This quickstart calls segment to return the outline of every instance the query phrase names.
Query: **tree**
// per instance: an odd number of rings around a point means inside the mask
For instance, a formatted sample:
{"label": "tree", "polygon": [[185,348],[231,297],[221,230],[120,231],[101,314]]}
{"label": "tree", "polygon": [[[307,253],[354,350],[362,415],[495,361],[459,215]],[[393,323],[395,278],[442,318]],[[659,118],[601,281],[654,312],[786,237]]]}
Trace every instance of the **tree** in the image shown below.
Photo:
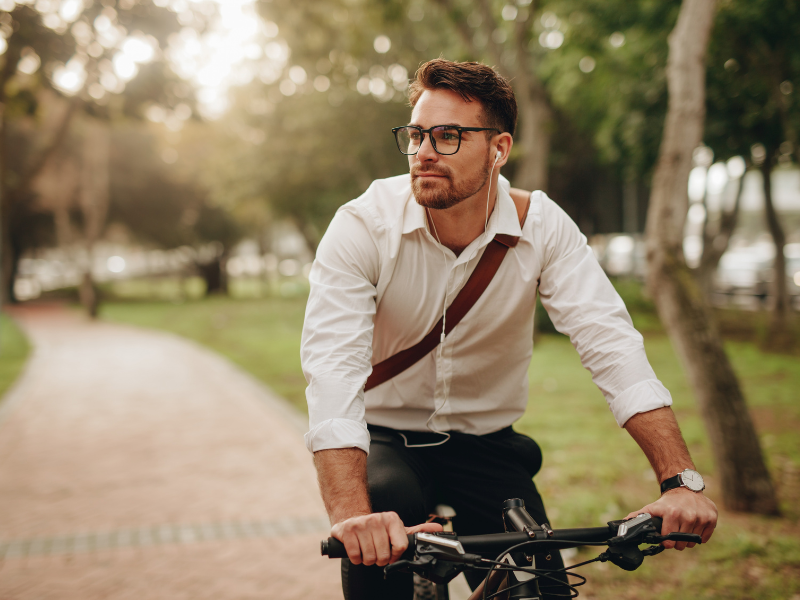
{"label": "tree", "polygon": [[[410,73],[420,63],[438,55],[457,60],[479,60],[491,64],[510,79],[516,93],[520,119],[513,156],[515,163],[515,184],[530,189],[547,189],[550,164],[550,140],[554,125],[554,113],[546,86],[539,75],[548,50],[537,41],[540,32],[551,35],[553,49],[563,42],[558,19],[545,31],[540,22],[541,6],[522,1],[516,5],[483,0],[476,3],[459,0],[438,0],[434,3],[424,4],[406,0],[344,2],[339,0],[329,0],[302,7],[288,0],[262,2],[262,12],[280,25],[281,32],[297,62],[312,74],[317,63],[335,55],[333,73],[356,79],[369,73],[370,79],[377,79],[369,69],[383,57],[405,66]],[[375,55],[379,38],[387,48]]]}
{"label": "tree", "polygon": [[[0,11],[0,25],[4,30],[7,46],[2,54],[2,69],[0,73],[0,102],[2,106],[2,125],[0,145],[0,231],[2,235],[2,298],[13,300],[13,284],[21,247],[16,238],[24,237],[23,223],[13,220],[28,211],[21,206],[31,199],[31,186],[46,164],[66,139],[73,117],[80,112],[102,120],[138,115],[144,102],[160,101],[168,104],[182,102],[169,92],[177,77],[158,59],[158,49],[165,45],[169,34],[179,29],[174,12],[159,7],[149,0],[131,0],[113,8],[104,4],[60,2],[42,3],[35,8],[18,3],[12,12]],[[27,145],[30,151],[23,162],[10,158],[9,136],[19,120],[25,118],[32,123],[41,122],[47,130],[46,134],[33,137],[40,143]],[[49,125],[39,112],[39,97],[48,90],[68,98],[59,120]],[[102,223],[94,228],[102,233]],[[98,204],[84,202],[85,207]],[[95,218],[104,213],[94,211]],[[96,179],[87,177],[87,183]]]}
{"label": "tree", "polygon": [[167,248],[187,246],[197,249],[203,246],[204,252],[194,252],[196,268],[205,281],[207,293],[226,292],[227,288],[224,274],[225,260],[234,243],[241,239],[243,228],[226,209],[213,202],[207,188],[196,180],[195,173],[168,166],[162,159],[158,144],[158,137],[137,123],[118,124],[112,131],[110,162],[110,199],[108,221],[122,225],[139,242]]}
{"label": "tree", "polygon": [[693,152],[702,140],[705,111],[705,59],[716,7],[714,0],[683,0],[676,25],[670,36],[667,75],[669,102],[657,167],[654,176],[646,229],[647,237],[648,285],[662,321],[683,363],[697,397],[699,408],[709,434],[721,481],[723,503],[730,509],[776,515],[778,508],[775,494],[741,388],[725,352],[704,299],[682,256],[683,231],[688,206],[687,187]]}
{"label": "tree", "polygon": [[748,162],[740,157],[731,157],[735,160],[734,164],[741,164],[741,171],[735,179],[735,192],[732,206],[720,205],[718,217],[712,220],[708,199],[707,185],[703,201],[705,212],[702,234],[703,247],[699,262],[696,268],[696,273],[700,287],[707,300],[711,297],[713,280],[713,276],[723,255],[727,250],[737,224],[745,178]]}
{"label": "tree", "polygon": [[[362,193],[373,179],[400,174],[407,169],[406,160],[397,150],[387,123],[407,121],[407,108],[397,102],[377,104],[370,98],[349,89],[336,107],[332,106],[327,95],[310,87],[295,92],[290,101],[277,99],[266,114],[251,114],[246,107],[270,94],[268,89],[247,90],[249,99],[240,103],[243,110],[235,110],[218,125],[213,147],[203,161],[205,176],[215,202],[235,216],[240,215],[244,226],[253,225],[254,204],[267,206],[274,217],[291,219],[313,252],[337,208]],[[384,141],[376,143],[376,137]]]}
{"label": "tree", "polygon": [[23,216],[30,212],[21,204],[24,198],[29,197],[31,184],[46,162],[65,137],[71,119],[77,107],[74,103],[68,105],[59,118],[50,124],[50,134],[39,140],[39,148],[27,144],[26,162],[20,162],[20,156],[12,152],[10,142],[12,135],[10,123],[15,119],[36,114],[38,106],[35,89],[39,83],[37,72],[43,59],[47,61],[66,60],[74,51],[74,41],[59,35],[43,25],[39,12],[27,6],[19,5],[11,12],[0,12],[0,21],[5,34],[5,49],[0,77],[0,268],[2,275],[0,282],[0,298],[13,300],[13,284],[18,256],[26,236],[23,228],[12,226],[16,217],[18,225],[24,222]]}
{"label": "tree", "polygon": [[800,52],[797,48],[795,26],[800,18],[800,10],[795,3],[787,3],[776,0],[766,0],[758,3],[730,2],[723,5],[719,15],[719,35],[715,36],[710,48],[708,144],[723,158],[737,154],[751,159],[761,172],[764,190],[766,223],[775,244],[774,272],[772,293],[774,300],[768,343],[771,347],[788,348],[796,342],[789,323],[791,307],[785,272],[784,248],[786,237],[772,198],[771,174],[779,161],[789,162],[797,149],[797,129],[800,124],[800,107],[792,99],[792,81],[800,78]]}

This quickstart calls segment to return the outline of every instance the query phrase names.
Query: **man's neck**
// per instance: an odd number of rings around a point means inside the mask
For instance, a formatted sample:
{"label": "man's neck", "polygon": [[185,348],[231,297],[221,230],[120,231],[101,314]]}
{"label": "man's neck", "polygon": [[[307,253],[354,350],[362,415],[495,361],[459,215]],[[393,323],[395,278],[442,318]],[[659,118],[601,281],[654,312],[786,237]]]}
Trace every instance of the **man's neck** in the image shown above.
{"label": "man's neck", "polygon": [[467,246],[484,233],[487,222],[487,195],[489,196],[488,213],[490,217],[496,205],[498,176],[490,177],[491,191],[486,187],[471,197],[448,209],[426,209],[429,230],[440,243],[450,249],[458,256]]}

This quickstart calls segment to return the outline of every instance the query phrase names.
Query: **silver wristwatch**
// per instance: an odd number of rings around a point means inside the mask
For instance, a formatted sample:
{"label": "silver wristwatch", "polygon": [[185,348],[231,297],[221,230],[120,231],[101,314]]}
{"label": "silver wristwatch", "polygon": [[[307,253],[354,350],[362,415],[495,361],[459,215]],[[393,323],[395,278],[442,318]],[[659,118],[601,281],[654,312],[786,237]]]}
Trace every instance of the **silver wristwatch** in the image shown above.
{"label": "silver wristwatch", "polygon": [[702,476],[697,471],[690,469],[685,469],[680,473],[661,482],[661,492],[662,494],[669,490],[681,487],[685,487],[690,490],[697,493],[705,489],[705,484]]}

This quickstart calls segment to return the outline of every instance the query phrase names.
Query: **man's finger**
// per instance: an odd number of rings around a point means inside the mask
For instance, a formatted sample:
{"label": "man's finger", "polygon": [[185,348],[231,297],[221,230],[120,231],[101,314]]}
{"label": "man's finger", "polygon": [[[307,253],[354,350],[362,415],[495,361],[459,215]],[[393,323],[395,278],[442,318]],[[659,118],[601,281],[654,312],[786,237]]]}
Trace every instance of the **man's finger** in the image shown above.
{"label": "man's finger", "polygon": [[[678,515],[676,519],[677,524],[674,530],[683,533],[696,533],[696,529],[698,525],[698,516],[695,509],[688,508],[684,508]],[[687,546],[688,542],[677,542],[675,545],[675,549],[682,552]],[[673,508],[673,512],[678,509]]]}
{"label": "man's finger", "polygon": [[442,525],[437,523],[425,523],[415,526],[406,528],[406,535],[421,532],[439,532],[443,531]]}
{"label": "man's finger", "polygon": [[[680,524],[674,513],[669,506],[659,508],[664,508],[667,510],[660,510],[653,504],[653,510],[651,514],[662,517],[662,526],[661,535],[665,536],[670,533],[680,531]],[[661,543],[663,546],[668,549],[676,548],[676,542],[667,540]]]}
{"label": "man's finger", "polygon": [[394,549],[390,543],[390,537],[388,532],[383,527],[376,527],[371,530],[373,546],[375,549],[375,564],[382,567],[388,564],[392,558],[394,553]]}
{"label": "man's finger", "polygon": [[388,529],[389,538],[391,543],[391,555],[390,562],[395,562],[400,559],[401,555],[405,552],[408,547],[408,543],[407,530],[398,518]]}
{"label": "man's finger", "polygon": [[349,532],[336,533],[335,528],[332,531],[332,536],[340,540],[343,544],[347,553],[348,557],[352,564],[361,564],[362,562],[361,548],[357,536]]}
{"label": "man's finger", "polygon": [[362,564],[369,566],[375,564],[377,557],[377,553],[372,533],[369,529],[361,527],[357,530],[358,540],[361,550],[361,556]]}

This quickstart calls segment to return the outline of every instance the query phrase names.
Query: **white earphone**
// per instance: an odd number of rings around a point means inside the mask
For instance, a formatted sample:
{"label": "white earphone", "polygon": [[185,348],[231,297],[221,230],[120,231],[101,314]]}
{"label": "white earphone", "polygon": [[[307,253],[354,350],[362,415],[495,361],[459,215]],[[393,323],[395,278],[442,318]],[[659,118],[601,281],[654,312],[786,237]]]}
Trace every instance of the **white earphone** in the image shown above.
{"label": "white earphone", "polygon": [[499,149],[496,153],[495,164],[497,161],[502,155],[502,153]]}

